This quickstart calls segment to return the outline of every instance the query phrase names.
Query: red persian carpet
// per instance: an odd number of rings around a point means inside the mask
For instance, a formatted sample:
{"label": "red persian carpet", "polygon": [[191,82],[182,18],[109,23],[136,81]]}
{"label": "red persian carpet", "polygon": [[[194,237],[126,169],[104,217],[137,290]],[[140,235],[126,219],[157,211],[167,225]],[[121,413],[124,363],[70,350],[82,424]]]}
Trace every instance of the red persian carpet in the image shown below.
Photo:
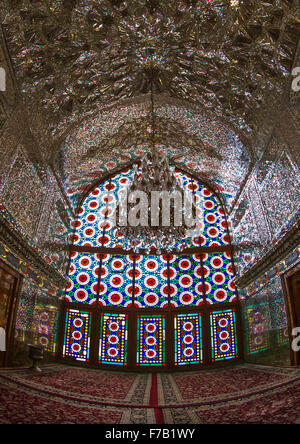
{"label": "red persian carpet", "polygon": [[34,373],[26,369],[4,369],[0,371],[0,422],[13,424],[30,423],[40,423],[61,424],[65,423],[128,424],[172,424],[265,423],[300,423],[300,369],[267,367],[246,364],[224,369],[172,374],[144,374],[109,372],[57,365],[43,367],[42,373]]}

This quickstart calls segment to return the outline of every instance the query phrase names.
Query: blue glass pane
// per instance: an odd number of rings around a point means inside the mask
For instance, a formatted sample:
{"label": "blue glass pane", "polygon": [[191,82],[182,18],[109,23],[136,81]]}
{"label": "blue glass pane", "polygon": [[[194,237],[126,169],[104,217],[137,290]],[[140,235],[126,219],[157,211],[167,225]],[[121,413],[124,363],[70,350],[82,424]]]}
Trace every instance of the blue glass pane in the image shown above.
{"label": "blue glass pane", "polygon": [[200,257],[197,255],[182,255],[180,256],[171,256],[170,265],[170,283],[171,305],[175,307],[191,306],[196,305],[201,305],[204,303],[203,294],[201,274],[201,268]]}
{"label": "blue glass pane", "polygon": [[135,305],[142,308],[162,308],[167,306],[168,302],[168,287],[167,264],[167,259],[163,256],[138,256],[136,264],[135,295]]}
{"label": "blue glass pane", "polygon": [[133,277],[133,263],[129,256],[119,255],[105,255],[102,262],[101,271],[101,277],[99,293],[99,304],[103,306],[128,307],[132,305]]}
{"label": "blue glass pane", "polygon": [[98,277],[99,271],[99,255],[95,255],[84,253],[73,252],[72,254],[69,272],[69,281],[66,293],[66,300],[70,302],[77,303],[93,304],[96,303]]}
{"label": "blue glass pane", "polygon": [[233,273],[232,262],[230,253],[214,253],[203,255],[203,267],[205,278],[205,285],[206,299],[209,304],[216,304],[236,301],[236,294],[233,279]]}

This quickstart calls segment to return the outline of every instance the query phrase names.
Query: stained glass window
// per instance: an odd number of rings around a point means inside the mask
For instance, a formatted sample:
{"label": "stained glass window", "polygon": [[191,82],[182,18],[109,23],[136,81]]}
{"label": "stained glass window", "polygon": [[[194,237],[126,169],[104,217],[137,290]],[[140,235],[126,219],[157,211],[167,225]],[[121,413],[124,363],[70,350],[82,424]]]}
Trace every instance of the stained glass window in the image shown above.
{"label": "stained glass window", "polygon": [[210,312],[211,339],[212,355],[212,361],[217,361],[230,359],[238,357],[237,354],[237,345],[236,322],[236,317],[234,308],[229,310]]}
{"label": "stained glass window", "polygon": [[76,231],[74,237],[74,245],[93,246],[101,246],[102,240],[101,234],[103,229],[107,211],[107,207],[109,199],[109,191],[105,189],[105,186],[100,186],[95,188],[86,199],[84,203],[78,212],[78,218],[74,223]]}
{"label": "stained glass window", "polygon": [[123,365],[127,366],[127,351],[128,329],[128,315],[122,314],[116,314],[102,313],[101,316],[100,335],[99,352],[99,364]]}
{"label": "stained glass window", "polygon": [[171,305],[174,307],[179,307],[201,305],[204,303],[202,286],[202,275],[200,259],[199,255],[182,255],[178,256],[172,256],[170,262],[170,275],[171,297]]}
{"label": "stained glass window", "polygon": [[[128,169],[117,174],[96,187],[85,199],[79,210],[77,219],[73,224],[75,230],[74,239],[74,245],[81,246],[105,246],[111,248],[118,246],[118,239],[115,235],[113,220],[114,210],[119,195],[123,193],[133,177],[133,169]],[[227,225],[224,211],[219,201],[212,191],[192,178],[181,172],[176,171],[176,175],[186,190],[193,195],[198,206],[198,211],[203,215],[202,232],[200,238],[195,238],[193,242],[194,246],[221,246],[229,244],[229,239],[227,229]]]}
{"label": "stained glass window", "polygon": [[279,346],[286,345],[289,343],[289,333],[288,328],[284,328],[277,330],[277,342]]}
{"label": "stained glass window", "polygon": [[249,354],[257,353],[258,352],[269,349],[270,345],[269,329],[270,327],[270,316],[268,312],[268,307],[266,303],[259,303],[261,304],[254,305],[247,307],[246,314],[247,329],[248,351]]}
{"label": "stained glass window", "polygon": [[36,307],[34,323],[35,323],[34,339],[34,343],[43,347],[44,351],[47,351],[51,353],[55,353],[56,337],[56,327],[58,315],[58,310],[55,308]]}
{"label": "stained glass window", "polygon": [[64,342],[63,351],[63,357],[69,357],[74,358],[78,361],[89,362],[90,344],[91,322],[91,313],[71,309],[67,309],[66,313],[65,330]]}
{"label": "stained glass window", "polygon": [[133,169],[127,169],[98,185],[85,199],[78,212],[78,218],[73,224],[75,229],[74,240],[74,245],[81,246],[91,246],[95,247],[103,246],[111,248],[116,247],[118,243],[118,239],[114,235],[115,231],[113,227],[113,215],[119,193],[123,192],[133,176]]}
{"label": "stained glass window", "polygon": [[156,316],[137,316],[137,366],[165,366],[165,319],[163,315],[158,315]]}
{"label": "stained glass window", "polygon": [[236,293],[233,278],[233,271],[231,255],[228,253],[220,253],[204,254],[203,257],[203,268],[205,283],[205,291],[207,304],[217,304],[236,301]]}
{"label": "stained glass window", "polygon": [[175,347],[175,365],[179,365],[199,364],[203,362],[202,328],[202,321],[201,314],[184,314],[174,315],[174,325]]}
{"label": "stained glass window", "polygon": [[135,305],[142,308],[165,308],[168,304],[168,270],[167,259],[162,256],[137,256],[135,271],[136,269],[135,287]]}
{"label": "stained glass window", "polygon": [[133,261],[128,256],[114,255],[103,255],[101,262],[101,273],[99,289],[99,304],[103,306],[127,307],[132,305],[133,277]]}
{"label": "stained glass window", "polygon": [[193,195],[198,208],[198,214],[202,214],[203,222],[201,226],[202,232],[200,236],[194,239],[193,244],[195,247],[200,246],[214,247],[223,246],[229,244],[229,239],[226,220],[224,211],[218,200],[211,190],[195,180],[176,170],[176,176],[180,179],[183,186]]}
{"label": "stained glass window", "polygon": [[[197,213],[202,217],[201,232],[192,240],[192,244],[185,239],[187,248],[200,248],[182,253],[176,249],[183,240],[175,241],[173,254],[151,252],[146,255],[134,254],[126,249],[116,234],[114,212],[119,195],[125,192],[133,177],[133,167],[115,174],[96,186],[82,202],[75,221],[69,271],[69,279],[65,297],[66,303],[73,304],[89,304],[91,312],[75,312],[71,304],[66,315],[66,326],[63,356],[89,362],[89,348],[91,321],[93,317],[93,331],[100,327],[97,338],[93,338],[93,356],[98,358],[94,364],[127,365],[133,355],[126,352],[130,344],[135,344],[132,335],[136,336],[137,346],[134,366],[163,366],[172,359],[177,368],[192,364],[201,365],[208,360],[215,361],[237,357],[236,314],[233,307],[237,302],[230,242],[225,214],[220,200],[210,187],[202,184],[194,178],[178,170],[174,171],[185,190],[192,194],[197,204]],[[212,356],[205,357],[203,342],[211,340]],[[167,356],[166,344],[174,340],[173,357]],[[232,304],[232,309],[216,311],[223,303]],[[77,332],[74,318],[79,326],[79,317],[83,325]],[[166,324],[170,327],[167,331]]]}
{"label": "stained glass window", "polygon": [[97,296],[97,288],[99,272],[99,254],[87,254],[85,253],[73,252],[71,258],[71,262],[69,270],[69,280],[66,293],[66,297],[67,301],[75,303],[95,304]]}

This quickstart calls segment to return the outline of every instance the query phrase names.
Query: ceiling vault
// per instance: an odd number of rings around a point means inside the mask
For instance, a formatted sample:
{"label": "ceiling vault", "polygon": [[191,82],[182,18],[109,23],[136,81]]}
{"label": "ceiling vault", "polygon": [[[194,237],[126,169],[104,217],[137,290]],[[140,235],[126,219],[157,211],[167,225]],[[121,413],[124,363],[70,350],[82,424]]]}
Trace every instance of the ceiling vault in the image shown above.
{"label": "ceiling vault", "polygon": [[[41,167],[48,163],[56,172],[56,177],[75,207],[81,194],[95,178],[139,157],[150,143],[149,124],[150,91],[153,84],[158,146],[167,152],[169,157],[218,186],[230,208],[237,200],[253,167],[262,154],[261,137],[271,132],[290,95],[292,69],[295,65],[300,33],[300,0],[237,1],[225,0],[184,0],[179,2],[151,0],[45,0],[2,0],[0,15],[1,28],[4,36],[3,45],[10,63],[10,72],[17,101],[13,104],[25,117],[21,128],[25,128],[23,137],[40,158]],[[7,114],[7,95],[1,94],[1,102]]]}

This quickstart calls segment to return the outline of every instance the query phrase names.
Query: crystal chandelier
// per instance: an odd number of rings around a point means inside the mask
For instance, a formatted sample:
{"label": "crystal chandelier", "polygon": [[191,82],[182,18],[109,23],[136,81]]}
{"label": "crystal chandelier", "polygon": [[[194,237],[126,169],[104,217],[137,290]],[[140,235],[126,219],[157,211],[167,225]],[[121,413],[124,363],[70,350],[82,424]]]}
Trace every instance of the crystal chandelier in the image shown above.
{"label": "crystal chandelier", "polygon": [[[156,135],[154,113],[153,87],[151,84],[151,106],[152,124],[151,151],[142,157],[140,165],[135,164],[133,180],[124,191],[123,196],[118,201],[115,211],[117,234],[125,249],[132,250],[137,253],[143,251],[148,254],[154,250],[159,254],[163,252],[170,252],[174,250],[182,250],[191,246],[193,229],[196,219],[196,208],[192,193],[186,190],[175,174],[175,168],[171,166],[165,154],[159,153],[156,144]],[[137,215],[138,212],[140,217],[139,223],[133,223],[130,219],[131,214]],[[139,207],[137,211],[137,201],[139,201]]]}

